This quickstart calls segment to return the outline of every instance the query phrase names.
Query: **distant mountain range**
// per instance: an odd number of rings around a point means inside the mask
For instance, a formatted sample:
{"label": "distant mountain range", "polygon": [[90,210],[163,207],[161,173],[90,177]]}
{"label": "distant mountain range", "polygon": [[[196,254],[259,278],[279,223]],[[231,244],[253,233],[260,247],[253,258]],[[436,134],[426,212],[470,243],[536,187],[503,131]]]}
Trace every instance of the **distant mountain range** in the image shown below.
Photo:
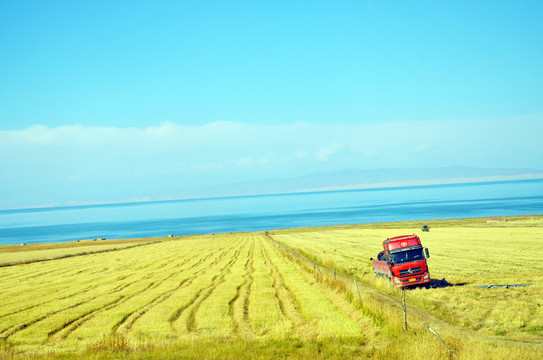
{"label": "distant mountain range", "polygon": [[298,192],[342,190],[394,186],[405,186],[471,182],[501,181],[543,178],[543,170],[527,168],[517,169],[493,169],[458,166],[451,167],[404,169],[375,169],[371,170],[349,169],[311,174],[306,176],[281,179],[273,179],[221,185],[198,190],[193,195],[206,197],[288,193]]}

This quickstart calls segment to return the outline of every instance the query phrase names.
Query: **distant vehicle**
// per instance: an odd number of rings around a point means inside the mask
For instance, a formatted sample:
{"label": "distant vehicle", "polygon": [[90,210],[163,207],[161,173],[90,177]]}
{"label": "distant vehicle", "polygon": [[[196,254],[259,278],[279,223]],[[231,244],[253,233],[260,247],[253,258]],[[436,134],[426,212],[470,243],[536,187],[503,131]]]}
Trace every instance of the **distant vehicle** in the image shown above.
{"label": "distant vehicle", "polygon": [[397,287],[425,284],[431,281],[426,259],[430,257],[427,247],[423,253],[423,248],[420,239],[416,234],[411,235],[407,235],[390,238],[383,242],[384,251],[379,253],[377,260],[372,258],[373,270],[378,277],[383,276],[389,278],[393,285]]}

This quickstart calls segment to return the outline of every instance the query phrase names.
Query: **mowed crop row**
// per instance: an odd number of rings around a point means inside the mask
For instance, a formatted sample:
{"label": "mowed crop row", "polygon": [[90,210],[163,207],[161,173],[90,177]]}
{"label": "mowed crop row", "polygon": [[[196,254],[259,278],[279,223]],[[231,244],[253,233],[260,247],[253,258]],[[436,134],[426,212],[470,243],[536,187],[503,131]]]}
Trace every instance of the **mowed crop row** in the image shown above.
{"label": "mowed crop row", "polygon": [[369,317],[362,316],[344,296],[316,281],[314,277],[300,266],[286,258],[262,233],[246,233],[197,236],[167,241],[116,251],[0,268],[0,341],[17,352],[29,353],[56,352],[79,352],[91,348],[105,339],[120,337],[132,346],[165,344],[221,338],[248,340],[263,339],[306,339],[351,337],[370,338],[374,330]]}

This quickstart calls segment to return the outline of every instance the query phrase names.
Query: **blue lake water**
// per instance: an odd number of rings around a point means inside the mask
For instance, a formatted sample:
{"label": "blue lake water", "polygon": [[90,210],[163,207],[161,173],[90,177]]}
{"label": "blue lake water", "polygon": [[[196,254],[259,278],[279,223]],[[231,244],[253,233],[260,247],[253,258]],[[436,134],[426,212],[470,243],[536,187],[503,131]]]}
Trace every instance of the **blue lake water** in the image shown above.
{"label": "blue lake water", "polygon": [[518,181],[403,187],[341,191],[202,199],[133,203],[30,209],[0,210],[0,244],[73,241],[79,239],[156,237],[171,234],[178,235],[265,230],[284,228],[397,221],[543,214],[543,180],[524,180]]}

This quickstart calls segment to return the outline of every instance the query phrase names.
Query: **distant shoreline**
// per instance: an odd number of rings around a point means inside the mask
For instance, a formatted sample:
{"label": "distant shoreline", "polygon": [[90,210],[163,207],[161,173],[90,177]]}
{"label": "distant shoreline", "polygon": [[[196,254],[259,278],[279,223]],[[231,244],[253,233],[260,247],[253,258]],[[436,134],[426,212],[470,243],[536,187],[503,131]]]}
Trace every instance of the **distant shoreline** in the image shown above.
{"label": "distant shoreline", "polygon": [[70,203],[52,204],[40,206],[19,207],[13,208],[0,208],[0,214],[3,212],[20,212],[70,208],[85,208],[109,206],[131,205],[154,203],[180,202],[185,201],[226,199],[233,198],[242,198],[261,197],[283,195],[291,195],[309,193],[364,190],[394,188],[404,188],[421,186],[435,186],[444,185],[490,183],[516,181],[543,180],[543,174],[527,174],[523,175],[457,178],[430,180],[418,180],[398,182],[386,182],[340,186],[335,186],[312,188],[287,192],[221,196],[199,197],[169,198],[163,198],[140,200],[133,200],[113,202],[95,203]]}
{"label": "distant shoreline", "polygon": [[364,189],[346,189],[316,192],[292,193],[281,195],[242,196],[225,198],[163,201],[115,204],[0,211],[0,244],[7,244],[60,242],[94,238],[121,239],[156,237],[165,236],[169,234],[182,235],[248,231],[263,231],[271,229],[386,222],[439,219],[452,219],[491,216],[512,216],[536,214],[543,214],[543,179],[511,180],[507,181],[423,185],[411,182],[411,186]]}
{"label": "distant shoreline", "polygon": [[543,174],[526,174],[524,175],[500,176],[474,177],[464,178],[456,178],[433,180],[418,180],[398,182],[385,182],[369,184],[364,184],[340,186],[334,186],[315,188],[303,190],[298,192],[316,192],[339,191],[373,189],[386,188],[397,188],[417,186],[447,185],[462,184],[485,183],[531,180],[543,180]]}
{"label": "distant shoreline", "polygon": [[[432,227],[447,226],[471,226],[476,225],[492,227],[512,226],[516,225],[518,221],[525,221],[543,219],[543,214],[534,214],[530,215],[498,216],[496,218],[503,218],[508,220],[505,222],[489,222],[487,221],[497,216],[474,217],[445,219],[413,220],[367,223],[313,226],[260,230],[233,232],[232,234],[275,232],[288,232],[295,231],[299,232],[314,231],[320,231],[334,229],[357,228],[363,229],[374,228],[386,228],[390,229],[397,228],[415,227],[419,228],[421,224],[428,225]],[[174,240],[182,238],[205,236],[212,236],[220,234],[226,234],[231,232],[222,232],[220,233],[210,233],[183,235],[136,238],[100,239],[88,239],[68,241],[52,242],[41,243],[41,242],[23,244],[0,244],[0,257],[4,254],[18,252],[36,251],[49,249],[74,248],[91,248],[97,246],[111,246],[114,250],[118,250],[135,246],[145,245],[157,242]],[[110,250],[100,250],[97,252],[112,251]],[[124,245],[116,249],[115,246]]]}

